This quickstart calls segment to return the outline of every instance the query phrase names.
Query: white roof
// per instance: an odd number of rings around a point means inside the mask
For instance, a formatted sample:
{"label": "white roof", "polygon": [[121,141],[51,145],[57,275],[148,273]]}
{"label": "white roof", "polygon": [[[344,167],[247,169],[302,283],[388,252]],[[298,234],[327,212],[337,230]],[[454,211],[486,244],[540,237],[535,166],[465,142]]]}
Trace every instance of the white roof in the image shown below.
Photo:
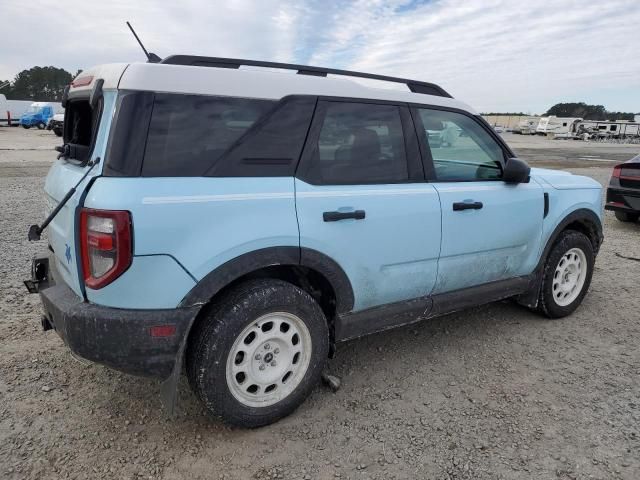
{"label": "white roof", "polygon": [[[103,89],[113,89],[140,90],[161,92],[275,99],[294,94],[362,98],[418,103],[457,108],[477,114],[471,107],[455,99],[412,92],[385,88],[373,88],[348,78],[322,77],[299,75],[289,71],[272,70],[258,67],[237,69],[145,63],[133,63],[129,64],[108,64],[95,67],[82,72],[78,78],[91,76],[104,79]],[[85,86],[72,88],[72,92],[93,88],[93,82]]]}

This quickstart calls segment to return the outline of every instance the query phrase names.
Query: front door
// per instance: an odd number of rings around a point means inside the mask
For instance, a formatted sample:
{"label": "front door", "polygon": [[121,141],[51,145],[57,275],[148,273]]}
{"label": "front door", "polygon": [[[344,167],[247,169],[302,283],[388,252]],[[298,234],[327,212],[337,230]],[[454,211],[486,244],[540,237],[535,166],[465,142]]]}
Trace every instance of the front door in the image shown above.
{"label": "front door", "polygon": [[434,293],[442,293],[530,274],[538,261],[544,212],[544,197],[542,189],[535,181],[518,184],[506,184],[501,179],[506,153],[498,142],[477,119],[465,114],[437,109],[418,108],[413,111],[419,133],[424,132],[422,139],[428,147],[432,163],[431,178],[440,198],[442,213],[442,245]]}
{"label": "front door", "polygon": [[381,305],[429,295],[435,285],[440,244],[441,221],[438,194],[433,186],[425,182],[415,135],[407,107],[402,105],[330,100],[320,100],[296,179],[296,200],[301,246],[322,252],[337,262],[349,277],[354,291],[354,311]]}

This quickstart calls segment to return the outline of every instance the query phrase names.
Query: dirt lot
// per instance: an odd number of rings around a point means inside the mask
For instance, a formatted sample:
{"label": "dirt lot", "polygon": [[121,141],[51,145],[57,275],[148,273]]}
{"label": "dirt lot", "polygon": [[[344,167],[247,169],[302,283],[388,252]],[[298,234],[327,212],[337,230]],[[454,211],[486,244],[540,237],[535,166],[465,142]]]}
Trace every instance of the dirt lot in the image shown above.
{"label": "dirt lot", "polygon": [[[42,219],[42,181],[55,153],[49,149],[59,141],[52,133],[0,127],[0,479],[87,478],[242,479],[246,478],[371,479],[515,479],[640,478],[640,263],[617,255],[640,258],[640,225],[622,224],[606,213],[605,243],[599,256],[590,293],[575,314],[561,321],[548,321],[507,301],[344,344],[328,369],[343,379],[343,386],[336,394],[321,385],[294,415],[270,427],[252,431],[231,429],[211,420],[184,384],[181,391],[181,414],[169,419],[159,403],[159,382],[125,375],[73,358],[54,332],[41,333],[38,296],[27,295],[20,281],[28,276],[30,256],[47,245],[26,242],[27,226]],[[638,148],[505,135],[521,156],[534,165],[566,166],[571,172],[588,175],[605,184],[614,160],[624,160],[638,153]]]}

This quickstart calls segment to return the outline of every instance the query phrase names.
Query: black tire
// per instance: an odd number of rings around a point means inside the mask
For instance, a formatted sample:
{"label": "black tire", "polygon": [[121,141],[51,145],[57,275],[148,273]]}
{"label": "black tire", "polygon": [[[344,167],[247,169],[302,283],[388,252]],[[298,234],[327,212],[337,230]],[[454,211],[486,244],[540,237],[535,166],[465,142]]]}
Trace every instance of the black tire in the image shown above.
{"label": "black tire", "polygon": [[56,128],[53,129],[53,130],[56,136],[61,137],[62,137],[63,134],[62,129]]}
{"label": "black tire", "polygon": [[[186,371],[191,386],[211,414],[227,423],[248,428],[254,428],[270,424],[290,414],[304,401],[319,382],[328,357],[329,347],[329,333],[326,319],[320,307],[308,293],[287,282],[271,279],[258,279],[241,284],[216,301],[191,333],[187,353]],[[271,312],[286,312],[299,318],[307,328],[311,339],[311,352],[307,369],[296,388],[282,399],[268,406],[260,407],[246,405],[236,398],[229,387],[226,373],[228,357],[236,340],[242,332],[260,317]]]}
{"label": "black tire", "polygon": [[30,129],[31,126],[29,125],[24,124],[21,126],[25,129]]}
{"label": "black tire", "polygon": [[[589,288],[592,277],[595,259],[593,251],[593,245],[587,236],[580,232],[569,230],[562,232],[549,253],[545,262],[539,299],[538,304],[538,310],[543,314],[550,318],[561,318],[573,313],[581,303]],[[573,248],[577,248],[583,251],[586,258],[587,266],[586,276],[580,292],[576,298],[567,305],[560,305],[557,303],[553,293],[553,284],[556,268],[564,255]]]}
{"label": "black tire", "polygon": [[36,124],[37,128],[40,130],[46,129],[45,128],[46,126],[44,122],[40,122]]}
{"label": "black tire", "polygon": [[618,220],[622,222],[633,222],[637,221],[640,215],[640,214],[628,212],[620,211],[614,211],[615,215]]}

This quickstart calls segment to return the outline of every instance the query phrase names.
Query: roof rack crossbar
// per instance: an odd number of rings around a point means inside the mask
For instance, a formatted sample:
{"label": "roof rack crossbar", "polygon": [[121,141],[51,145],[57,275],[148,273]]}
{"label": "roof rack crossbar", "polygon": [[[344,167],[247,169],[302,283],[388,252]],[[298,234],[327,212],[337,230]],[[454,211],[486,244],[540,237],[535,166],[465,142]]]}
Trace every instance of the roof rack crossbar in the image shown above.
{"label": "roof rack crossbar", "polygon": [[377,80],[405,84],[411,92],[452,98],[452,96],[437,84],[395,77],[360,72],[294,64],[230,58],[183,55],[173,55],[163,59],[160,63],[165,64],[207,67],[237,69],[241,66],[250,66],[292,70],[296,70],[298,74],[325,77],[329,74]]}

